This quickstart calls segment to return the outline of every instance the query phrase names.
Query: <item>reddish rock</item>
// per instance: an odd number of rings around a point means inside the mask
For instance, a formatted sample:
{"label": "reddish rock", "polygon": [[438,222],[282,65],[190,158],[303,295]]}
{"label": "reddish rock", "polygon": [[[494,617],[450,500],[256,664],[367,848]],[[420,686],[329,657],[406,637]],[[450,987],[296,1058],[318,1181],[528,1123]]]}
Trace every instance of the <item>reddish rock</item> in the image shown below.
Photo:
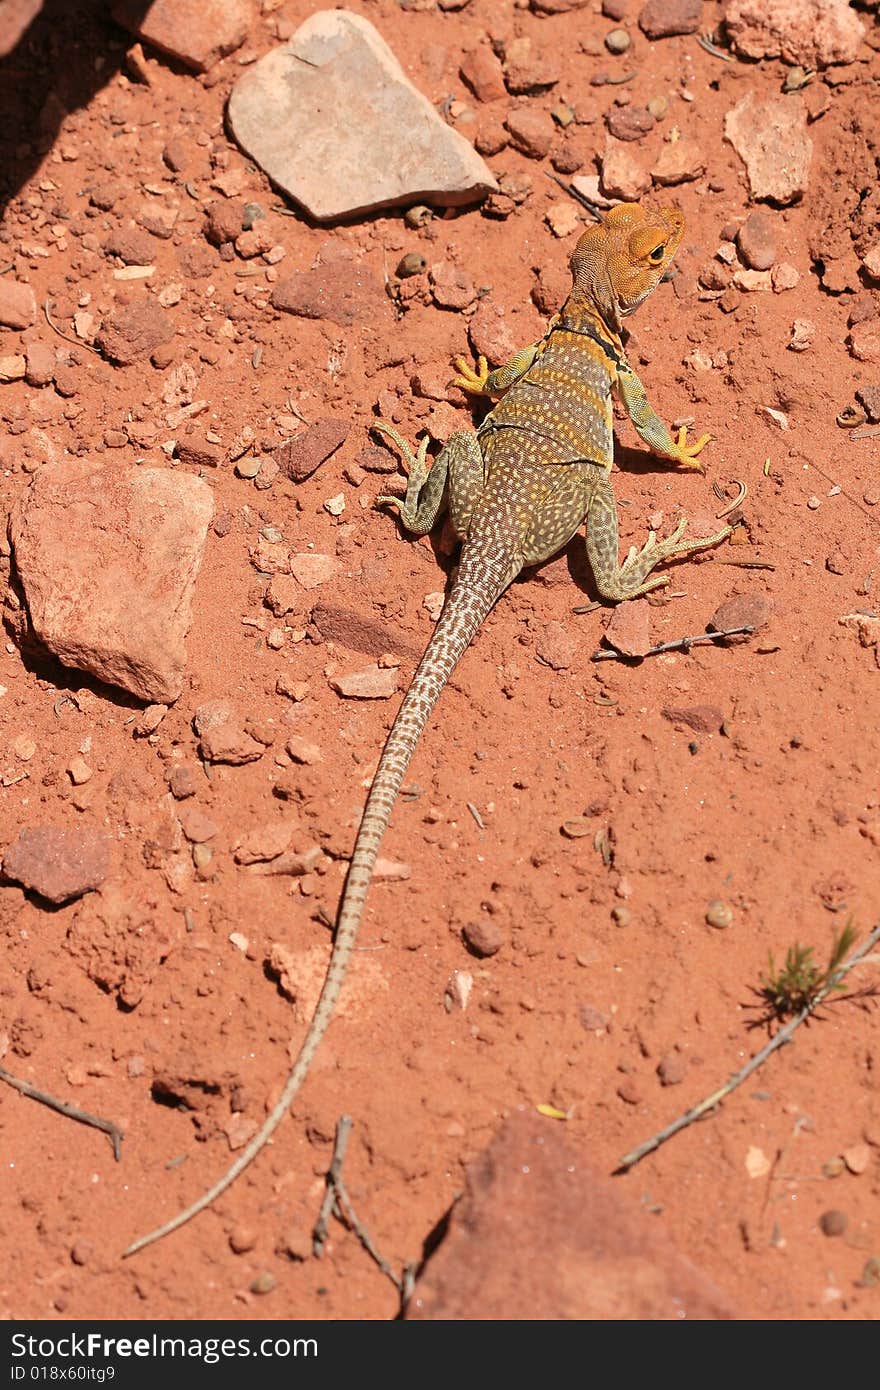
{"label": "reddish rock", "polygon": [[547,157],[557,129],[549,112],[527,106],[515,109],[507,118],[505,124],[515,147],[530,158],[539,159]]}
{"label": "reddish rock", "polygon": [[302,552],[290,556],[289,566],[290,572],[304,589],[316,588],[332,579],[339,573],[340,564],[334,557],[316,552]]}
{"label": "reddish rock", "polygon": [[234,242],[242,234],[245,214],[244,204],[235,200],[218,200],[207,205],[205,212],[204,236],[212,245],[221,246],[229,242]]}
{"label": "reddish rock", "polygon": [[754,199],[767,199],[780,204],[794,203],[802,197],[808,185],[813,143],[806,133],[807,113],[802,98],[796,95],[760,98],[750,90],[724,118],[724,134],[745,164],[751,194]]}
{"label": "reddish rock", "polygon": [[733,1304],[696,1266],[679,1254],[658,1224],[618,1180],[610,1180],[592,1169],[586,1155],[590,1145],[572,1142],[555,1123],[519,1110],[507,1121],[491,1145],[468,1169],[465,1192],[454,1207],[446,1234],[421,1273],[407,1308],[408,1319],[512,1321],[729,1320],[739,1316]]}
{"label": "reddish rock", "polygon": [[36,315],[36,300],[33,288],[27,284],[0,275],[0,326],[18,330],[25,329],[35,322]]}
{"label": "reddish rock", "polygon": [[398,676],[397,671],[391,668],[384,668],[374,665],[355,672],[344,673],[338,676],[331,677],[330,682],[332,688],[340,695],[346,698],[367,699],[387,699],[396,692]]}
{"label": "reddish rock", "polygon": [[605,640],[623,655],[635,658],[643,657],[651,646],[650,619],[650,608],[637,600],[618,603],[613,610],[604,634]]}
{"label": "reddish rock", "polygon": [[468,338],[475,354],[484,356],[492,366],[502,365],[524,346],[521,327],[518,335],[511,326],[510,320],[501,307],[490,300],[483,300],[468,322]]}
{"label": "reddish rock", "polygon": [[183,833],[187,840],[194,844],[202,844],[214,838],[219,832],[219,825],[199,805],[186,803],[177,809],[177,816]]}
{"label": "reddish rock", "polygon": [[409,643],[402,643],[397,632],[387,624],[348,608],[318,602],[311,611],[311,621],[324,639],[358,652],[377,658],[393,649],[398,655],[417,658],[421,653],[416,653]]}
{"label": "reddish rock", "polygon": [[175,332],[174,325],[166,313],[151,299],[141,299],[133,304],[118,306],[103,323],[95,339],[96,345],[110,359],[120,365],[128,365],[146,358],[160,345],[172,340]]}
{"label": "reddish rock", "polygon": [[280,469],[293,481],[302,482],[312,475],[344,442],[350,430],[350,421],[342,418],[326,417],[309,426],[304,432],[275,451],[274,458]]}
{"label": "reddish rock", "polygon": [[725,719],[721,709],[708,705],[696,705],[685,707],[664,706],[661,711],[663,717],[675,725],[683,725],[696,732],[708,734],[718,732]]}
{"label": "reddish rock", "polygon": [[[771,612],[771,603],[761,594],[756,592],[736,595],[722,603],[714,612],[707,626],[708,630],[719,632],[750,625],[756,630],[766,624]],[[749,640],[749,634],[743,634],[725,640],[733,643]]]}
{"label": "reddish rock", "polygon": [[218,61],[241,46],[254,19],[253,9],[248,0],[152,0],[146,7],[142,0],[117,0],[112,13],[116,21],[139,37],[198,71],[207,71]]}
{"label": "reddish rock", "polygon": [[703,151],[696,141],[684,138],[678,141],[664,144],[651,170],[653,181],[662,186],[671,186],[696,179],[705,171],[706,163]]}
{"label": "reddish rock", "polygon": [[536,655],[541,662],[554,670],[568,670],[574,662],[577,651],[577,643],[572,634],[564,624],[551,620],[544,625],[536,646]]}
{"label": "reddish rock", "polygon": [[648,0],[641,10],[638,19],[639,26],[648,38],[653,39],[697,33],[701,25],[703,8],[702,0]]}
{"label": "reddish rock", "polygon": [[159,468],[103,469],[83,460],[44,465],[12,511],[9,529],[34,635],[66,665],[86,671],[147,701],[171,703],[180,695],[186,663],[184,638],[190,622],[192,596],[213,507],[212,490],[201,479]]}
{"label": "reddish rock", "polygon": [[866,30],[846,0],[728,0],[724,16],[725,28],[736,53],[749,59],[781,58],[788,63],[811,67],[823,67],[829,64],[853,62],[857,56]]}
{"label": "reddish rock", "polygon": [[601,189],[606,196],[627,201],[636,201],[651,189],[652,183],[651,175],[643,165],[637,160],[626,146],[614,141],[608,143],[602,160],[601,179]]}
{"label": "reddish rock", "polygon": [[56,904],[67,902],[99,887],[107,877],[111,865],[109,837],[103,831],[85,827],[68,829],[47,826],[24,829],[3,856],[3,875]]}
{"label": "reddish rock", "polygon": [[49,344],[43,341],[37,340],[27,345],[26,352],[26,379],[29,385],[36,387],[43,387],[49,385],[55,376],[56,366],[56,358],[54,348]]}
{"label": "reddish rock", "polygon": [[496,954],[505,943],[505,936],[500,926],[493,920],[488,918],[479,921],[466,924],[462,930],[462,934],[469,949],[477,956],[483,958],[488,958]]}
{"label": "reddish rock", "polygon": [[491,48],[485,44],[481,44],[465,55],[460,68],[462,78],[480,102],[489,102],[497,100],[506,94],[503,68],[500,60]]}
{"label": "reddish rock", "polygon": [[871,320],[853,325],[847,338],[847,343],[850,353],[856,360],[872,364],[880,363],[880,320]]}
{"label": "reddish rock", "polygon": [[127,265],[146,265],[151,263],[154,255],[154,243],[147,233],[131,227],[122,227],[114,230],[105,240],[103,249],[108,256],[116,256]]}
{"label": "reddish rock", "polygon": [[739,229],[736,239],[740,254],[748,267],[757,271],[770,270],[777,260],[777,247],[774,235],[774,223],[771,217],[761,212],[752,212]]}
{"label": "reddish rock", "polygon": [[19,42],[31,22],[39,12],[42,6],[42,0],[4,0],[0,7],[0,57],[6,56]]}
{"label": "reddish rock", "polygon": [[870,384],[858,388],[855,393],[857,399],[865,411],[869,422],[876,423],[880,420],[880,384]]}
{"label": "reddish rock", "polygon": [[342,326],[349,326],[357,320],[368,321],[378,313],[387,314],[389,302],[369,268],[354,262],[342,262],[329,266],[323,265],[310,270],[298,272],[276,284],[271,294],[271,304],[278,310],[311,319],[328,319]]}
{"label": "reddish rock", "polygon": [[431,291],[434,301],[439,307],[451,310],[460,310],[468,307],[477,299],[477,289],[467,269],[451,261],[442,261],[432,266],[430,272]]}
{"label": "reddish rock", "polygon": [[239,766],[258,759],[265,753],[265,747],[249,735],[237,722],[230,721],[210,725],[201,732],[199,750],[202,757],[208,762]]}
{"label": "reddish rock", "polygon": [[654,118],[646,107],[628,106],[612,108],[606,116],[606,124],[609,132],[615,139],[626,142],[638,141],[651,132],[655,123]]}

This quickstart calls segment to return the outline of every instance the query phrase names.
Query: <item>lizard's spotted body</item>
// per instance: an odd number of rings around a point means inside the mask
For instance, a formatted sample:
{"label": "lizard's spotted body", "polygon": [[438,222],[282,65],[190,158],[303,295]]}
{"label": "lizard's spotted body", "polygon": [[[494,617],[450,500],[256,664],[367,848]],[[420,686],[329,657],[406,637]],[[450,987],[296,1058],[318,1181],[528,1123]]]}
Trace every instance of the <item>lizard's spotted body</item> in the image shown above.
{"label": "lizard's spotted body", "polygon": [[476,373],[460,359],[457,383],[473,393],[502,396],[476,432],[457,431],[428,468],[426,438],[414,456],[395,428],[381,422],[375,426],[401,449],[410,469],[405,499],[379,498],[398,507],[405,528],[425,535],[445,509],[463,545],[457,577],[433,635],[399,711],[382,754],[357,835],[339,913],[332,955],[314,1016],[280,1099],[238,1159],[208,1192],[166,1224],[128,1247],[128,1255],[175,1229],[212,1203],[239,1175],[270,1138],[299,1089],[330,1020],[352,952],[378,850],[414,749],[445,683],[492,606],[523,568],[547,559],[565,545],[584,522],[589,559],[600,595],[616,602],[669,583],[667,577],[648,577],[658,561],[716,544],[731,533],[728,525],[709,538],[683,542],[684,521],[668,539],[658,543],[652,531],[643,547],[619,563],[617,516],[610,475],[613,453],[611,393],[616,388],[641,438],[661,457],[689,468],[700,468],[697,457],[708,436],[686,446],[683,430],[675,440],[649,405],[640,380],[627,363],[621,341],[622,322],[658,285],[680,242],[684,222],[678,210],[649,211],[638,205],[619,205],[581,236],[571,260],[574,288],[542,340],[518,353],[507,365],[489,374],[482,359]]}

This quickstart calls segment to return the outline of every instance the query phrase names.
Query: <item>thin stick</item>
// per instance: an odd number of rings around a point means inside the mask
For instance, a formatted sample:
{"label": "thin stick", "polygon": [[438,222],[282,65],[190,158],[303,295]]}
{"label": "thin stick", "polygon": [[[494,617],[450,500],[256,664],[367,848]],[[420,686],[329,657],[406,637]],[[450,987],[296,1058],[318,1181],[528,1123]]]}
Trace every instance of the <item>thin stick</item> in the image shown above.
{"label": "thin stick", "polygon": [[597,221],[601,220],[601,213],[599,207],[586,196],[579,191],[573,184],[566,182],[554,174],[547,172],[547,177],[556,183],[571,197],[587,210]]}
{"label": "thin stick", "polygon": [[675,1134],[714,1108],[737,1088],[764,1063],[771,1054],[790,1041],[794,1032],[824,1001],[848,972],[863,959],[880,939],[879,923],[860,947],[831,974],[823,986],[792,1020],[777,1032],[774,1036],[743,1068],[712,1094],[625,1156],[615,1171],[619,1173],[627,1171],[648,1154],[654,1151]]}
{"label": "thin stick", "polygon": [[755,559],[722,559],[714,558],[712,563],[736,567],[775,571],[776,567],[773,563],[765,560]]}
{"label": "thin stick", "polygon": [[[752,635],[755,629],[751,624],[730,629],[684,637],[649,648],[643,655],[647,656],[674,650],[681,650],[686,652],[694,645],[717,642],[730,637],[742,635]],[[598,650],[590,659],[595,662],[603,660],[628,660],[639,659],[614,650]]]}
{"label": "thin stick", "polygon": [[96,1128],[108,1134],[112,1144],[115,1161],[121,1161],[121,1143],[124,1136],[122,1131],[112,1122],[79,1109],[60,1100],[53,1096],[34,1087],[29,1083],[16,1077],[0,1065],[0,1080],[4,1081],[25,1096],[38,1102],[69,1118]]}
{"label": "thin stick", "polygon": [[78,348],[84,348],[96,355],[101,355],[96,347],[65,332],[52,318],[52,301],[47,297],[43,306],[45,318],[50,328],[60,337],[67,342]]}
{"label": "thin stick", "polygon": [[[739,508],[748,495],[747,484],[743,481],[734,479],[730,481],[737,487],[737,496],[720,511],[715,514],[716,519],[722,519]],[[726,501],[726,494],[717,482],[713,486],[713,491],[720,501]]]}
{"label": "thin stick", "polygon": [[733,61],[732,56],[719,48],[713,41],[711,35],[702,33],[697,36],[697,43],[708,53],[712,56],[729,63]]}
{"label": "thin stick", "polygon": [[330,1215],[334,1214],[348,1225],[381,1271],[395,1286],[403,1299],[406,1295],[409,1284],[409,1268],[405,1269],[402,1277],[397,1276],[375,1246],[369,1233],[357,1217],[343,1181],[341,1173],[353,1120],[348,1115],[341,1115],[338,1123],[333,1157],[327,1175],[327,1190],[314,1231],[314,1254],[322,1255]]}

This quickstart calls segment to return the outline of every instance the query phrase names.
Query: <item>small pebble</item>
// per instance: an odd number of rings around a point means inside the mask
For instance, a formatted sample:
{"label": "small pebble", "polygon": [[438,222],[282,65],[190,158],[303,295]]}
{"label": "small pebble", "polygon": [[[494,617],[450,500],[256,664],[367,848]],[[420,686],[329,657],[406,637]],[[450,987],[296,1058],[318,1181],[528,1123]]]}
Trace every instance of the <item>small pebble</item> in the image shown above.
{"label": "small pebble", "polygon": [[256,477],[260,470],[262,461],[254,456],[248,456],[239,460],[235,466],[235,473],[240,477],[244,479],[252,479]]}
{"label": "small pebble", "polygon": [[630,923],[632,916],[630,909],[623,905],[615,905],[611,911],[611,917],[617,927],[626,927]]}
{"label": "small pebble", "polygon": [[269,1271],[263,1270],[255,1277],[250,1286],[250,1292],[259,1295],[264,1295],[268,1294],[274,1290],[277,1284],[277,1278]]}
{"label": "small pebble", "polygon": [[707,924],[717,929],[724,929],[729,927],[733,920],[733,910],[729,903],[719,899],[710,901],[705,916]]}
{"label": "small pebble", "polygon": [[427,268],[427,262],[425,256],[419,252],[410,252],[405,255],[398,264],[396,273],[399,278],[407,278],[424,273]]}
{"label": "small pebble", "polygon": [[840,1236],[846,1231],[848,1224],[848,1219],[845,1213],[836,1209],[831,1209],[822,1213],[819,1219],[819,1226],[823,1234],[828,1237]]}
{"label": "small pebble", "polygon": [[461,931],[466,944],[473,953],[480,957],[490,957],[496,954],[504,944],[505,938],[504,933],[498,925],[491,921],[479,921],[466,924]]}
{"label": "small pebble", "polygon": [[230,1247],[234,1253],[239,1254],[245,1253],[253,1249],[257,1242],[257,1234],[252,1228],[242,1226],[234,1229],[228,1237]]}
{"label": "small pebble", "polygon": [[616,28],[607,34],[604,41],[605,45],[609,52],[616,54],[622,54],[628,50],[631,44],[631,39],[627,31],[621,28]]}

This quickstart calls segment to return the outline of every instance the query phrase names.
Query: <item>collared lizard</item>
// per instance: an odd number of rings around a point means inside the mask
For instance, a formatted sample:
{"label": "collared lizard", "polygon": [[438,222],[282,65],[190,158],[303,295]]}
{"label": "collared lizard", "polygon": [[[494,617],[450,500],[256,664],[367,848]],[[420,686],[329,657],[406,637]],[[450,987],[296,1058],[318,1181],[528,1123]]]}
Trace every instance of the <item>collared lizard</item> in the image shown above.
{"label": "collared lizard", "polygon": [[524,567],[538,564],[562,549],[585,521],[587,552],[600,596],[618,603],[669,583],[668,576],[648,577],[659,561],[714,545],[732,533],[729,524],[706,539],[684,541],[685,520],[662,542],[651,532],[640,551],[633,547],[622,564],[618,561],[618,523],[610,473],[613,457],[611,391],[616,388],[638,433],[656,455],[687,468],[702,468],[698,457],[709,435],[687,444],[684,429],[675,438],[651,408],[641,381],[627,362],[621,340],[623,322],[659,284],[681,240],[685,221],[677,209],[650,211],[637,204],[621,204],[581,235],[571,259],[573,290],[541,340],[516,354],[507,365],[489,373],[482,358],[476,372],[460,357],[456,383],[468,392],[502,396],[477,430],[455,432],[429,468],[426,436],[414,454],[394,427],[378,421],[375,428],[394,442],[408,463],[406,498],[382,497],[377,501],[395,506],[406,529],[419,536],[428,533],[445,508],[463,546],[456,580],[385,744],[358,831],[341,902],[332,953],[319,1001],[281,1096],[255,1136],[225,1174],[191,1206],[129,1247],[126,1256],[178,1228],[213,1202],[237,1178],[271,1137],[303,1082],[332,1015],[355,942],[378,850],[415,747],[442,689],[491,608]]}

